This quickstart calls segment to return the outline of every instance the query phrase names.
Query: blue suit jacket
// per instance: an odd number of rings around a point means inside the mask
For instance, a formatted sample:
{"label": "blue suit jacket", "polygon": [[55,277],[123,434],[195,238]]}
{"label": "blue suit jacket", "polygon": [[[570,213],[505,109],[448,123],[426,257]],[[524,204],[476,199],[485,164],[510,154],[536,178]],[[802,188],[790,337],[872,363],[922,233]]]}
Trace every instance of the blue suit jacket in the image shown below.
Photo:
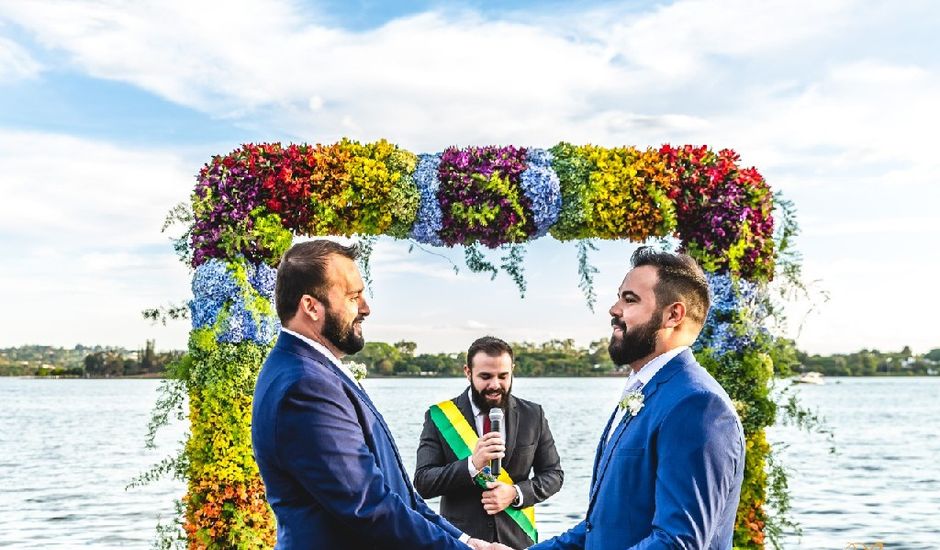
{"label": "blue suit jacket", "polygon": [[388,426],[367,395],[324,356],[296,337],[282,332],[261,371],[255,389],[252,417],[252,441],[255,458],[265,485],[267,498],[277,518],[277,549],[319,548],[324,549],[395,548],[467,550],[467,546],[457,540],[462,533],[443,518],[431,511],[413,488]]}
{"label": "blue suit jacket", "polygon": [[[618,426],[611,426],[612,416],[598,446],[586,519],[564,534],[533,547],[540,549],[616,549],[635,548],[730,549],[743,476],[744,460],[744,434],[730,398],[714,379],[698,364],[690,351],[685,350],[666,364],[643,389],[645,405],[635,417],[625,414]],[[606,436],[614,429],[608,443]]]}

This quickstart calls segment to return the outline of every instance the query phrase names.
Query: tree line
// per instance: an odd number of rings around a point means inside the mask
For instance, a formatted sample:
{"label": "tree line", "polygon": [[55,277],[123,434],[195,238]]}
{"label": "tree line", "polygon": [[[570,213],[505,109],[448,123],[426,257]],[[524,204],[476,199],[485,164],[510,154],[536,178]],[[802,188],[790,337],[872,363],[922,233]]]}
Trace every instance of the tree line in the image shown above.
{"label": "tree line", "polygon": [[[156,352],[154,340],[148,340],[143,348],[132,350],[116,347],[84,346],[61,348],[49,346],[24,346],[0,349],[0,376],[55,376],[84,377],[161,376],[168,365],[182,357],[183,351]],[[791,340],[782,340],[777,343],[786,349],[780,356],[789,358],[778,375],[815,371],[828,376],[907,376],[940,374],[940,347],[922,355],[914,355],[906,345],[900,352],[885,352],[868,349],[849,354],[811,355],[797,349]],[[611,362],[607,353],[608,338],[592,341],[587,347],[576,346],[573,339],[554,339],[541,343],[513,343],[517,375],[534,377],[551,376],[579,377],[611,375],[623,371]],[[394,343],[368,342],[360,352],[347,359],[365,365],[370,376],[462,376],[466,353],[416,353],[417,344],[409,341],[399,341]]]}
{"label": "tree line", "polygon": [[940,348],[932,350],[926,354],[918,355],[913,354],[907,345],[899,352],[886,352],[864,349],[855,353],[827,355],[809,355],[799,351],[797,355],[802,372],[816,371],[828,376],[916,376],[940,374]]}
{"label": "tree line", "polygon": [[31,376],[104,378],[130,376],[160,376],[165,372],[168,365],[183,356],[183,351],[156,352],[154,340],[147,340],[143,348],[132,350],[119,347],[88,346],[78,345],[73,348],[34,345],[0,349],[0,376]]}
{"label": "tree line", "polygon": [[[554,339],[540,344],[524,342],[512,344],[515,357],[515,374],[522,376],[593,376],[609,374],[617,370],[609,358],[607,351],[608,339],[593,341],[587,348],[577,347],[572,339]],[[348,359],[366,366],[370,375],[384,376],[463,376],[463,367],[466,363],[466,352],[453,353],[415,354],[417,346],[414,342],[401,341],[391,344],[380,342],[368,342],[362,350]]]}

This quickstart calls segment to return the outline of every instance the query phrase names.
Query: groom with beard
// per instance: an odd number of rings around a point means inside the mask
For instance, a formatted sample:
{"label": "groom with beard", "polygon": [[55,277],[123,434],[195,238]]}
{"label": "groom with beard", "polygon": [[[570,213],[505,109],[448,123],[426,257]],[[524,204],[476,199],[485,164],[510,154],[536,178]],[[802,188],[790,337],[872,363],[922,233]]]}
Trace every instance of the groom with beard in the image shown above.
{"label": "groom with beard", "polygon": [[633,268],[628,272],[609,311],[613,328],[608,351],[616,365],[629,365],[631,371],[618,404],[610,415],[596,451],[585,519],[566,533],[533,547],[539,549],[639,549],[660,548],[731,549],[744,468],[744,434],[730,397],[706,370],[699,365],[690,350],[705,321],[710,303],[708,282],[699,266],[688,256],[642,247],[631,258]]}
{"label": "groom with beard", "polygon": [[276,273],[275,304],[283,329],[260,372],[254,394],[251,429],[254,456],[266,488],[266,497],[277,518],[277,549],[365,549],[392,548],[456,550],[502,548],[470,537],[428,508],[412,486],[389,427],[362,386],[340,359],[363,349],[362,322],[371,313],[363,292],[365,287],[355,263],[358,250],[324,239],[295,244],[283,257]]}
{"label": "groom with beard", "polygon": [[[487,336],[477,339],[468,350],[464,371],[470,387],[455,398],[434,406],[426,414],[417,455],[415,487],[425,499],[441,496],[440,513],[459,528],[474,537],[498,542],[513,548],[524,548],[536,542],[534,528],[527,530],[521,511],[545,500],[560,490],[564,477],[552,435],[541,405],[512,396],[513,372],[513,349],[501,339]],[[513,482],[493,481],[485,483],[476,479],[479,473],[495,459],[501,459],[503,468]],[[473,435],[464,448],[470,455],[462,458],[444,433],[453,428],[459,432],[461,427]],[[493,408],[503,409],[504,417],[504,434],[490,426],[489,415]],[[443,410],[450,410],[452,421],[442,424],[442,417],[433,414]]]}

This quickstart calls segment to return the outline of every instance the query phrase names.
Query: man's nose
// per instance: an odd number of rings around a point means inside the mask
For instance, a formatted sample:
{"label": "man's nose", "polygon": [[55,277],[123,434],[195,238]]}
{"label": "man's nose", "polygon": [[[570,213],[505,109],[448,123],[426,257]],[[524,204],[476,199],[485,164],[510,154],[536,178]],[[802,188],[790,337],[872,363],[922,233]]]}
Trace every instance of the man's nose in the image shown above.
{"label": "man's nose", "polygon": [[365,298],[361,298],[361,302],[358,311],[359,315],[363,317],[367,316],[372,312]]}

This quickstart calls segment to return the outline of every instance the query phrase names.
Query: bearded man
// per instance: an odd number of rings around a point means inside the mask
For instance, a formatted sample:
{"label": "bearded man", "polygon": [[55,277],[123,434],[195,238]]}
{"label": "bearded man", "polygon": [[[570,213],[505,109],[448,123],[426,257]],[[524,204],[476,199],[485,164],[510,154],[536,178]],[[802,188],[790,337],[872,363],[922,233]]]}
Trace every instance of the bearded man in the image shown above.
{"label": "bearded man", "polygon": [[731,400],[714,378],[699,365],[689,349],[702,329],[710,304],[708,282],[700,268],[691,257],[642,247],[631,256],[632,265],[618,291],[618,299],[609,310],[613,331],[608,350],[614,363],[632,368],[619,404],[614,408],[597,448],[585,519],[564,534],[533,547],[539,549],[731,549],[744,468],[744,433]]}
{"label": "bearded man", "polygon": [[[414,478],[416,488],[424,498],[441,497],[440,513],[459,528],[474,537],[498,542],[513,548],[524,548],[536,542],[537,535],[531,508],[559,491],[563,482],[563,473],[550,429],[541,405],[512,396],[513,372],[513,349],[501,339],[487,336],[476,340],[468,350],[464,371],[470,387],[455,398],[433,406],[426,414],[417,456],[417,467]],[[495,481],[485,481],[477,475],[495,459],[501,459],[505,477]],[[489,413],[497,407],[504,412],[504,431],[496,431],[490,424]]]}
{"label": "bearded man", "polygon": [[388,426],[363,388],[340,359],[361,350],[364,344],[361,324],[371,311],[364,297],[364,284],[355,263],[357,249],[326,240],[299,243],[286,252],[278,267],[275,291],[276,309],[283,328],[257,379],[252,410],[252,446],[269,501],[277,520],[277,549],[365,549],[392,548],[461,550],[492,547],[468,536],[431,510],[413,488]]}

